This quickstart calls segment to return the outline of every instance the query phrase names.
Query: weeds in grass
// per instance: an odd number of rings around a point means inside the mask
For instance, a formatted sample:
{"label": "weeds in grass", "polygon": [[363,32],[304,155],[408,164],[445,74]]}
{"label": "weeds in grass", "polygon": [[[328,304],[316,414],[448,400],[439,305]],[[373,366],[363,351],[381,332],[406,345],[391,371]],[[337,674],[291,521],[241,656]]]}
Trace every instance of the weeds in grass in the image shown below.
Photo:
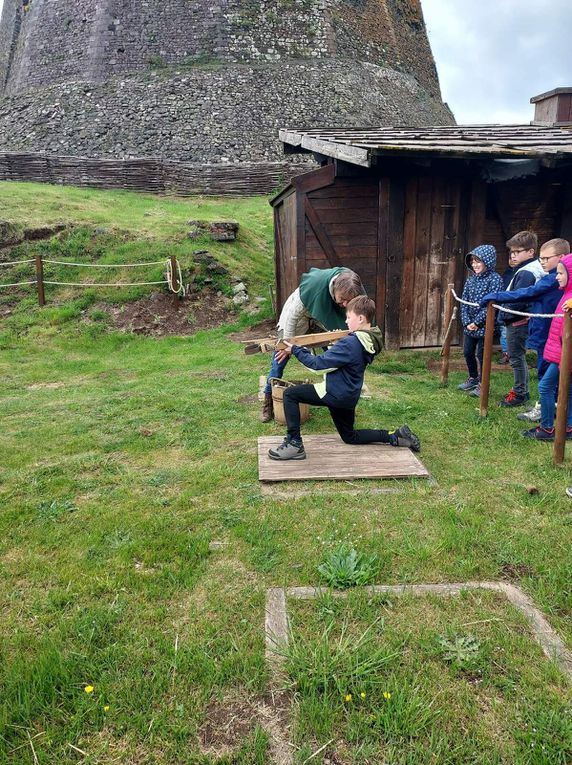
{"label": "weeds in grass", "polygon": [[374,627],[382,620],[378,620],[357,636],[351,633],[347,623],[343,623],[338,637],[333,635],[334,621],[327,625],[317,639],[313,640],[291,633],[287,648],[277,650],[285,656],[287,670],[293,681],[293,687],[304,696],[319,697],[330,702],[340,703],[361,693],[366,693],[374,687],[384,684],[384,669],[400,654],[375,645],[375,634]]}
{"label": "weeds in grass", "polygon": [[369,556],[363,553],[359,553],[353,548],[343,543],[328,553],[327,559],[317,567],[320,575],[328,585],[341,589],[368,584],[373,581],[378,571],[378,557],[374,554]]}
{"label": "weeds in grass", "polygon": [[47,501],[41,503],[38,509],[38,517],[45,521],[53,521],[58,519],[62,516],[75,512],[78,510],[77,506],[70,500],[55,500],[51,502]]}
{"label": "weeds in grass", "polygon": [[481,648],[481,644],[474,636],[470,635],[455,635],[451,638],[442,637],[438,639],[442,650],[442,658],[447,662],[459,668],[464,668],[473,663],[479,656]]}

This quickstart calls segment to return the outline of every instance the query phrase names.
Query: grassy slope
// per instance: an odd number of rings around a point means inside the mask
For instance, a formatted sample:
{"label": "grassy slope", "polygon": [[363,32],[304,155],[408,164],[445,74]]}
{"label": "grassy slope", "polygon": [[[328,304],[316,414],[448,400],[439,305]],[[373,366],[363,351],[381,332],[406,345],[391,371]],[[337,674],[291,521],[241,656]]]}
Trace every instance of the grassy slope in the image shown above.
{"label": "grassy slope", "polygon": [[[33,320],[3,323],[0,362],[2,427],[0,431],[0,763],[34,763],[29,735],[40,763],[82,760],[70,744],[90,754],[83,762],[170,763],[215,763],[216,757],[198,754],[197,733],[213,699],[256,700],[266,689],[262,630],[265,588],[272,585],[318,583],[317,565],[340,540],[379,557],[378,583],[499,579],[508,564],[524,572],[521,582],[572,648],[571,555],[572,512],[562,490],[570,480],[570,461],[563,470],[552,467],[548,445],[521,440],[514,413],[492,408],[488,421],[479,421],[476,401],[455,391],[459,372],[445,391],[425,366],[426,353],[386,354],[367,375],[374,397],[359,404],[359,425],[408,423],[423,437],[423,459],[438,483],[396,483],[396,494],[347,496],[336,482],[317,486],[322,493],[286,501],[261,497],[257,478],[256,436],[281,430],[258,423],[257,406],[239,400],[255,391],[266,357],[245,357],[224,328],[186,338],[153,339],[109,333],[100,325],[33,310]],[[383,671],[352,688],[300,683],[299,762],[332,737],[346,762],[439,763],[566,763],[572,752],[569,686],[544,658],[517,614],[493,597],[471,596],[454,603],[400,601],[377,603],[357,597],[346,606],[321,602],[292,607],[294,629],[309,640],[305,653],[310,658],[325,623],[337,634],[345,622],[356,636],[380,613],[385,617],[382,647],[399,651]],[[184,236],[184,221],[198,217],[237,217],[252,245],[247,255],[262,283],[270,272],[270,219],[266,201],[169,200],[137,195],[1,184],[3,217],[39,225],[62,219],[144,233],[153,242]],[[469,672],[447,665],[439,651],[439,637],[475,633],[483,646]],[[254,728],[232,763],[268,763],[264,733]],[[325,412],[314,412],[307,433],[332,431]],[[341,692],[366,692],[367,704],[347,706]],[[510,378],[505,374],[493,378],[493,395],[504,393]],[[208,551],[212,539],[228,543],[220,551]],[[226,257],[240,260],[246,253],[235,248]],[[381,692],[393,691],[391,708]],[[539,494],[525,492],[534,483]]]}

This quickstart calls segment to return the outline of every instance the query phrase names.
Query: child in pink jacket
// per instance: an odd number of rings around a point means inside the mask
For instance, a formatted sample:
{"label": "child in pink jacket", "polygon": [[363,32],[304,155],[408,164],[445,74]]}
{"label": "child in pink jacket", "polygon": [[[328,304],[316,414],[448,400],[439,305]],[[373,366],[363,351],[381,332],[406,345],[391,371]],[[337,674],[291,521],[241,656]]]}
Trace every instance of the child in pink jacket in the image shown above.
{"label": "child in pink jacket", "polygon": [[[544,360],[550,363],[538,387],[541,404],[541,417],[540,426],[522,432],[525,437],[539,440],[550,441],[554,440],[555,394],[558,387],[562,346],[562,339],[564,323],[564,318],[556,316],[552,321],[543,354]],[[563,257],[557,267],[556,279],[563,294],[555,310],[556,314],[562,313],[566,302],[572,298],[572,253]],[[568,392],[568,411],[566,435],[566,439],[572,439],[572,387],[569,383]]]}

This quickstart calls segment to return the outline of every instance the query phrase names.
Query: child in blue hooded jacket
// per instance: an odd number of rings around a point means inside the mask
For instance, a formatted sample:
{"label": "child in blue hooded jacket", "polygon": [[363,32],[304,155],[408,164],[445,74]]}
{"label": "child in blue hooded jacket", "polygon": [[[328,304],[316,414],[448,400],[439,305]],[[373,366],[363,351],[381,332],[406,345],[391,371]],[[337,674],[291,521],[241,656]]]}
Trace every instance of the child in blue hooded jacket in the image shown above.
{"label": "child in blue hooded jacket", "polygon": [[495,271],[496,263],[496,250],[494,246],[486,244],[474,248],[466,257],[466,265],[473,273],[465,283],[462,294],[462,299],[469,302],[478,303],[474,306],[461,303],[461,318],[464,334],[464,355],[468,370],[468,379],[457,387],[461,390],[469,392],[476,396],[480,396],[480,378],[483,358],[486,315],[486,308],[481,308],[478,304],[480,300],[487,293],[501,290],[503,285],[501,276]]}

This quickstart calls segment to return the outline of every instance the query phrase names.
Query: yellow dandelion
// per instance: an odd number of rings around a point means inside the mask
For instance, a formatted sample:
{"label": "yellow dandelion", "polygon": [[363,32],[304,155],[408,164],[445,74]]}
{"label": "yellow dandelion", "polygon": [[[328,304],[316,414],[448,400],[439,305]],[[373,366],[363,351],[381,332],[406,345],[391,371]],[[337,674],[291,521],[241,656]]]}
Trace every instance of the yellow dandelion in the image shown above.
{"label": "yellow dandelion", "polygon": [[364,699],[366,698],[366,694],[365,692],[361,692],[360,694],[360,698]]}
{"label": "yellow dandelion", "polygon": [[352,699],[352,694],[346,694],[345,696],[345,700],[346,702],[350,702]]}
{"label": "yellow dandelion", "polygon": [[103,708],[104,713],[105,712],[108,712],[110,708],[109,705],[105,705]]}
{"label": "yellow dandelion", "polygon": [[384,699],[389,700],[390,700],[392,695],[391,693],[386,691],[387,692],[383,692],[383,695]]}
{"label": "yellow dandelion", "polygon": [[90,685],[88,685],[84,687],[84,689],[85,693],[90,694],[94,691],[94,686]]}

